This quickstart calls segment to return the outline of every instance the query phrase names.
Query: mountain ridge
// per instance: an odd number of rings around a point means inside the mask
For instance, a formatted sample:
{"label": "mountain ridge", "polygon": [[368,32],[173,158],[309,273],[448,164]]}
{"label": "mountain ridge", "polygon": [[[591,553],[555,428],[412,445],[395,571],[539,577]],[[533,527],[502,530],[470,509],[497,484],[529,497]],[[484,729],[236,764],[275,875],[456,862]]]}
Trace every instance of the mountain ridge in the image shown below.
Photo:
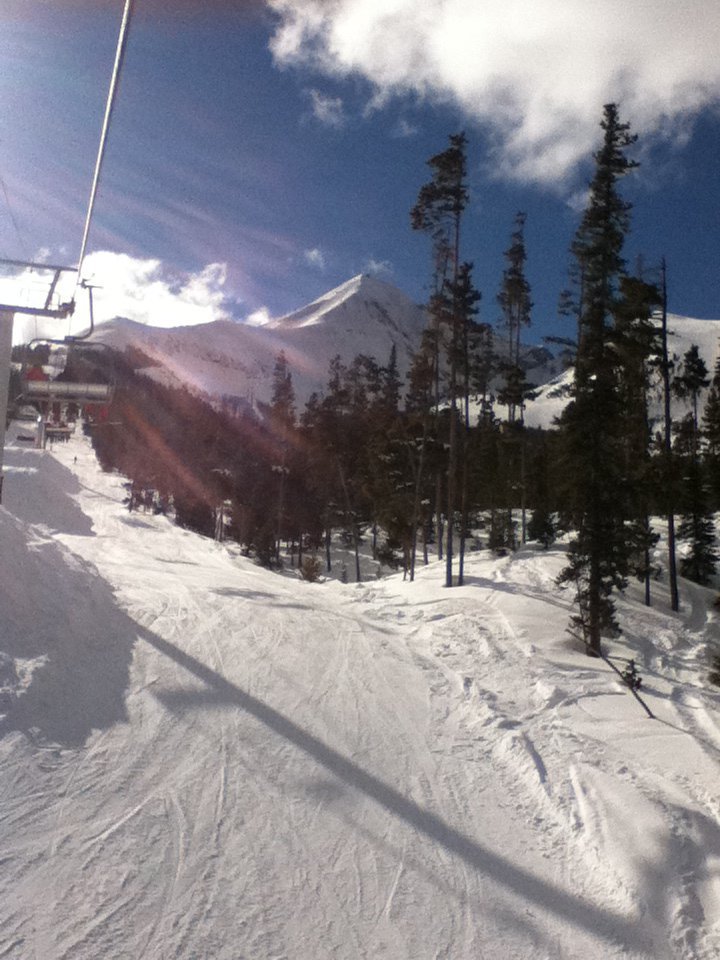
{"label": "mountain ridge", "polygon": [[192,327],[165,328],[148,326],[123,318],[116,318],[99,328],[96,339],[120,351],[133,347],[147,355],[155,363],[145,373],[171,386],[186,385],[193,391],[213,397],[233,396],[253,404],[270,401],[273,368],[280,352],[284,352],[290,367],[298,405],[304,404],[313,392],[321,392],[326,382],[330,361],[337,355],[347,362],[360,353],[372,356],[381,363],[387,362],[394,346],[401,375],[405,374],[426,322],[425,311],[394,286],[361,273],[298,310],[258,327],[227,320],[218,320]]}
{"label": "mountain ridge", "polygon": [[[360,354],[374,357],[379,363],[386,363],[394,346],[401,377],[407,375],[413,351],[418,348],[427,320],[427,311],[390,283],[366,274],[358,274],[293,312],[274,319],[259,327],[224,319],[198,325],[169,328],[150,326],[119,317],[100,327],[95,338],[119,350],[134,349],[148,356],[152,364],[143,373],[169,386],[183,386],[210,399],[235,398],[256,407],[271,400],[273,368],[280,353],[284,353],[290,369],[298,407],[302,407],[313,393],[324,392],[331,360],[338,355],[345,364]],[[538,386],[536,398],[527,402],[526,419],[527,426],[550,427],[567,401],[566,387],[572,382],[572,372],[562,369],[562,362],[543,346],[527,346],[527,379]],[[720,354],[720,320],[706,320],[671,314],[668,318],[669,353],[678,360],[696,342],[711,375]]]}

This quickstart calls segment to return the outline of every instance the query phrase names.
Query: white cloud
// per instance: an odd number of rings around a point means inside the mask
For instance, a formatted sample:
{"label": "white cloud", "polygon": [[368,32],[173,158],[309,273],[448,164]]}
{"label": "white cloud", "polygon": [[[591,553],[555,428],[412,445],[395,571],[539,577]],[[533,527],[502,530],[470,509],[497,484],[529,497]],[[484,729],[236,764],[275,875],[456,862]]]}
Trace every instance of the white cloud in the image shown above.
{"label": "white cloud", "polygon": [[264,326],[270,322],[273,318],[268,309],[264,306],[254,311],[245,318],[244,323],[250,326]]}
{"label": "white cloud", "polygon": [[197,273],[171,274],[158,259],[136,259],[124,254],[98,252],[89,255],[85,260],[84,277],[99,287],[94,294],[96,319],[101,322],[118,315],[125,316],[138,322],[164,327],[188,326],[226,318],[230,315],[225,307],[227,267],[224,263],[209,264]]}
{"label": "white cloud", "polygon": [[414,137],[418,132],[418,128],[403,118],[400,118],[393,129],[393,137],[404,139]]}
{"label": "white cloud", "polygon": [[326,263],[325,257],[322,251],[318,248],[304,250],[304,258],[307,264],[322,271],[325,269]]}
{"label": "white cloud", "polygon": [[[219,263],[209,264],[197,273],[178,274],[169,272],[159,260],[134,258],[124,254],[102,251],[89,254],[85,260],[84,277],[93,287],[94,318],[97,325],[120,315],[144,324],[162,327],[188,326],[228,318],[226,284],[226,265]],[[33,336],[63,336],[82,332],[89,327],[89,303],[87,293],[79,288],[74,291],[76,274],[67,274],[57,292],[59,299],[64,302],[75,294],[77,308],[71,320],[37,320],[17,314],[14,339],[18,342]],[[25,273],[13,279],[14,290],[0,284],[0,300],[14,293],[19,299],[2,302],[27,303],[41,306],[52,276]]]}
{"label": "white cloud", "polygon": [[498,173],[513,179],[549,181],[569,173],[596,146],[603,103],[619,101],[622,115],[638,134],[672,136],[687,134],[687,117],[720,99],[720,4],[715,0],[659,0],[631,3],[624,0],[411,0],[267,0],[280,19],[271,46],[278,63],[306,65],[334,77],[362,76],[375,88],[374,104],[383,104],[389,96],[409,94],[445,100],[459,106],[469,118],[488,126],[496,146],[494,161]]}
{"label": "white cloud", "polygon": [[331,97],[323,94],[316,89],[309,89],[307,92],[311,99],[313,116],[321,123],[326,126],[338,129],[342,128],[345,124],[346,120],[343,107],[343,100],[339,97]]}
{"label": "white cloud", "polygon": [[363,272],[368,273],[374,276],[385,277],[392,276],[394,273],[394,269],[391,263],[386,260],[380,261],[370,257],[366,263]]}

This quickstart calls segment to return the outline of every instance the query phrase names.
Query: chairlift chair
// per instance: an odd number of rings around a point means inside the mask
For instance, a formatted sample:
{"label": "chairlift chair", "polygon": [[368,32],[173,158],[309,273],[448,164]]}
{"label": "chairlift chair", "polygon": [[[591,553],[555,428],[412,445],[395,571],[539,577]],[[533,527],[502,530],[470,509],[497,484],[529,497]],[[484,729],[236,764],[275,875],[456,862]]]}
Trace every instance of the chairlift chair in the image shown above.
{"label": "chairlift chair", "polygon": [[[86,380],[63,380],[46,377],[33,376],[29,367],[24,365],[22,373],[22,382],[23,396],[29,401],[40,401],[74,403],[82,407],[108,404],[113,400],[115,386],[113,376],[108,383]],[[42,343],[66,349],[67,354],[64,367],[71,366],[73,356],[88,350],[97,350],[109,354],[111,349],[109,345],[88,339],[94,333],[93,287],[85,281],[81,281],[81,286],[88,290],[90,311],[90,328],[81,334],[57,338],[46,337],[33,339],[29,345],[30,349]]]}

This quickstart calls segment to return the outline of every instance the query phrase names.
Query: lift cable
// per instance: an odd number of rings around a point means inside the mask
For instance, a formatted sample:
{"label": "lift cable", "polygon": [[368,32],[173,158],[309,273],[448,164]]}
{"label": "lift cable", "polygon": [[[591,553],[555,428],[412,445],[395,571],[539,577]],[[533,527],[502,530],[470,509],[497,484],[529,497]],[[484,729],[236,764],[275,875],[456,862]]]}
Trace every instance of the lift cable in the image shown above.
{"label": "lift cable", "polygon": [[95,168],[86,217],[77,269],[78,284],[80,281],[81,275],[95,203],[99,180],[116,92],[125,52],[128,31],[134,0],[126,0],[119,34],[114,66],[111,79]]}
{"label": "lift cable", "polygon": [[5,181],[0,175],[0,187],[3,193],[9,217],[13,226],[19,242],[23,256],[29,256],[28,249],[18,223],[15,213],[11,204],[7,186]]}

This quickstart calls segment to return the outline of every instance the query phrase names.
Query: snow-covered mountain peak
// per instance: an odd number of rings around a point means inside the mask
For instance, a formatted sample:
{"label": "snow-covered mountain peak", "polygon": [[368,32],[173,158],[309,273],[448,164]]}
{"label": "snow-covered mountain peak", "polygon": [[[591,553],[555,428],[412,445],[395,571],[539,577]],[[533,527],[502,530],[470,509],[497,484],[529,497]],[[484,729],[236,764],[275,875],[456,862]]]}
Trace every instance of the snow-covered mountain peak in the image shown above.
{"label": "snow-covered mountain peak", "polygon": [[239,398],[251,404],[271,399],[273,364],[282,350],[290,364],[297,400],[302,405],[313,392],[321,391],[326,383],[330,360],[338,355],[348,364],[358,353],[372,356],[382,363],[387,361],[394,346],[400,373],[404,374],[413,351],[419,342],[426,320],[424,310],[393,285],[365,273],[352,278],[296,311],[262,326],[255,326],[223,320],[192,327],[165,328],[153,327],[118,319],[101,327],[96,338],[122,351],[131,348],[149,357],[152,362],[143,372],[170,385],[185,385],[195,392],[217,398],[228,396]]}
{"label": "snow-covered mountain peak", "polygon": [[398,313],[402,315],[413,314],[422,310],[403,293],[391,284],[367,274],[359,274],[329,291],[310,303],[291,313],[272,321],[267,325],[268,329],[288,329],[315,325],[332,321],[336,311],[354,310],[362,303],[366,308],[372,304],[379,315],[386,313],[392,315]]}

